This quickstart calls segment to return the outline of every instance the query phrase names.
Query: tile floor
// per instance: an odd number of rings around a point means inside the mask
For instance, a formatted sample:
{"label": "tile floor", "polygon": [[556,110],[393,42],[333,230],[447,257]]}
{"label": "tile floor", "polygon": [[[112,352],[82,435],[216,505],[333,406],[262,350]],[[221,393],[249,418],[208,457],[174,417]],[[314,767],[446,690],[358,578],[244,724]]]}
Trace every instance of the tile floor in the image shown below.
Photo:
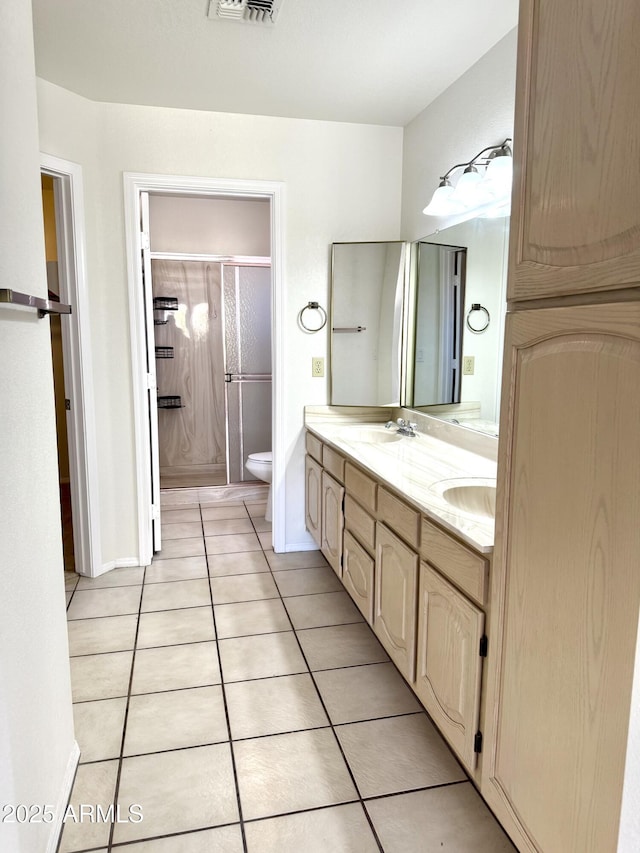
{"label": "tile floor", "polygon": [[[514,849],[319,552],[274,555],[263,503],[194,505],[163,511],[163,549],[150,567],[115,570],[96,580],[67,575],[68,622],[75,724],[82,755],[70,803],[119,806],[119,822],[66,822],[59,853],[91,850],[100,853],[301,853],[431,853],[500,853]],[[144,820],[127,822],[131,805],[140,805]]]}

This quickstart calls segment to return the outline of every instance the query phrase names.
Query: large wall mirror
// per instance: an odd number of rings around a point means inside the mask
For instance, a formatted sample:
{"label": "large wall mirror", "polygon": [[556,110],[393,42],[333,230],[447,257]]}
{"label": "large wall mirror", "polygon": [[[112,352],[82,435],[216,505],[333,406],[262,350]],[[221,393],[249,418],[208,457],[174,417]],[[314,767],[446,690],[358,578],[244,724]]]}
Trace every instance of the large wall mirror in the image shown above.
{"label": "large wall mirror", "polygon": [[[334,245],[332,268],[331,400],[332,405],[402,405],[491,433],[497,433],[504,322],[509,218],[474,218],[451,226],[414,243],[343,243]],[[490,318],[484,331],[473,331],[467,323],[468,316],[474,328],[480,328]],[[473,305],[480,305],[487,310],[471,312]]]}

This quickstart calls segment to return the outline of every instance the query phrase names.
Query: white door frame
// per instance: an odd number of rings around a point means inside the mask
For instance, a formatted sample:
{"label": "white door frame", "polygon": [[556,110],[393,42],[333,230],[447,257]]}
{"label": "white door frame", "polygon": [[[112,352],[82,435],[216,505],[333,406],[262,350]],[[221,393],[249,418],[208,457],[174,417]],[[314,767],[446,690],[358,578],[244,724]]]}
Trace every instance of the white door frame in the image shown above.
{"label": "white door frame", "polygon": [[102,573],[100,539],[99,504],[99,489],[92,365],[86,267],[84,199],[82,169],[78,164],[49,155],[40,153],[40,172],[56,179],[54,186],[59,280],[61,301],[71,304],[73,312],[61,322],[63,353],[65,395],[71,402],[71,408],[67,415],[74,548],[77,572],[94,578]]}
{"label": "white door frame", "polygon": [[272,494],[273,498],[273,547],[277,552],[285,549],[285,475],[286,453],[283,424],[286,407],[286,390],[283,383],[285,354],[284,350],[285,292],[284,265],[284,182],[275,182],[134,173],[124,173],[124,200],[129,292],[137,491],[137,507],[140,565],[148,565],[153,557],[152,534],[151,464],[149,437],[149,413],[147,387],[144,316],[145,312],[141,274],[140,192],[186,195],[234,196],[239,199],[269,199],[271,214],[272,318],[273,398],[272,410],[273,460]]}

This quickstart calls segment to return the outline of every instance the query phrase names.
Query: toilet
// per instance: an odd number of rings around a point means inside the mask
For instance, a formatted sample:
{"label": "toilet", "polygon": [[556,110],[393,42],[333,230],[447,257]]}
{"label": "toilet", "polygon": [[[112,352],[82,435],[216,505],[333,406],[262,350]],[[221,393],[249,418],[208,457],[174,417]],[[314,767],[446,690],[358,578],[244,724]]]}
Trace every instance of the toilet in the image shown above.
{"label": "toilet", "polygon": [[249,454],[244,467],[256,478],[265,482],[269,483],[269,487],[265,517],[266,521],[272,521],[272,451],[267,452],[260,452]]}

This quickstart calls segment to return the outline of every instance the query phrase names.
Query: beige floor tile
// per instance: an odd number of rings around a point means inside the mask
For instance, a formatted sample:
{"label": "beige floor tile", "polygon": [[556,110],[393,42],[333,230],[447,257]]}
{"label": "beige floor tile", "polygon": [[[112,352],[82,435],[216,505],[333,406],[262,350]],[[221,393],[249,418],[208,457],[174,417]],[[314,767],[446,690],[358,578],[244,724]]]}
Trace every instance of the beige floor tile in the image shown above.
{"label": "beige floor tile", "polygon": [[138,649],[135,656],[131,693],[138,694],[219,684],[221,680],[216,646],[215,642],[201,642],[184,645],[171,645],[158,648]]}
{"label": "beige floor tile", "polygon": [[308,671],[293,632],[285,632],[223,640],[219,642],[224,683],[300,673]]}
{"label": "beige floor tile", "polygon": [[175,522],[165,523],[163,518],[161,530],[163,542],[169,540],[196,538],[202,536],[202,525],[200,519],[188,522]]}
{"label": "beige floor tile", "polygon": [[367,624],[363,622],[355,624],[300,630],[298,636],[309,665],[312,671],[354,666],[389,661],[388,656]]}
{"label": "beige floor tile", "polygon": [[133,653],[129,651],[76,657],[70,659],[72,702],[88,701],[126,696],[128,691]]}
{"label": "beige floor tile", "polygon": [[248,513],[242,503],[230,505],[218,505],[202,506],[201,510],[203,522],[207,522],[216,520],[233,519],[247,519]]}
{"label": "beige floor tile", "polygon": [[516,853],[516,849],[509,840],[483,801],[469,782],[410,793],[367,802],[366,806],[386,853],[420,853],[424,851],[449,850],[458,853]]}
{"label": "beige floor tile", "polygon": [[145,586],[142,601],[141,612],[157,611],[205,606],[211,603],[207,578],[193,580],[170,582]]}
{"label": "beige floor tile", "polygon": [[222,691],[221,686],[213,686],[134,696],[130,698],[123,755],[128,756],[227,741],[228,736]]}
{"label": "beige floor tile", "polygon": [[215,639],[212,608],[208,606],[146,613],[141,613],[138,632],[137,649],[153,647],[201,642]]}
{"label": "beige floor tile", "polygon": [[422,708],[391,662],[340,669],[332,669],[316,673],[315,678],[331,720],[335,724],[362,721],[370,719],[420,712]]}
{"label": "beige floor tile", "polygon": [[243,853],[242,835],[239,825],[232,825],[213,829],[172,836],[134,843],[122,848],[121,853]]}
{"label": "beige floor tile", "polygon": [[217,635],[220,639],[270,633],[291,630],[291,625],[281,600],[274,598],[270,599],[220,605],[216,605],[214,609],[215,613]]}
{"label": "beige floor tile", "polygon": [[264,552],[272,571],[283,571],[289,569],[311,568],[316,567],[327,566],[328,564],[322,553],[317,550],[276,554],[271,549]]}
{"label": "beige floor tile", "polygon": [[246,507],[249,514],[252,517],[264,518],[267,506],[266,501],[261,502],[245,502]]}
{"label": "beige floor tile", "polygon": [[260,736],[328,726],[328,720],[310,676],[303,674],[236,683],[226,685],[226,696],[233,739],[260,737]]}
{"label": "beige floor tile", "polygon": [[[249,853],[326,853],[378,853],[379,849],[361,805],[355,803],[346,805],[338,806],[246,823],[245,828]],[[427,848],[420,848],[424,852]]]}
{"label": "beige floor tile", "polygon": [[253,517],[252,522],[254,529],[258,532],[272,532],[272,522],[266,520],[262,518],[257,517]]}
{"label": "beige floor tile", "polygon": [[126,586],[124,587],[89,590],[76,590],[70,605],[67,615],[69,619],[81,619],[138,613],[142,586]]}
{"label": "beige floor tile", "polygon": [[145,571],[143,567],[133,567],[127,568],[113,569],[95,578],[81,577],[78,583],[77,590],[82,590],[108,588],[141,585],[143,581]]}
{"label": "beige floor tile", "polygon": [[257,532],[258,538],[260,543],[263,550],[272,549],[272,535],[271,531],[266,531],[264,532]]}
{"label": "beige floor tile", "polygon": [[188,499],[185,499],[183,490],[171,490],[161,496],[161,514],[167,511],[180,510],[198,510],[200,505],[196,498],[190,495]]}
{"label": "beige floor tile", "polygon": [[65,571],[64,574],[65,586],[65,590],[71,590],[75,589],[79,580],[81,576],[80,576],[74,572],[69,571]]}
{"label": "beige floor tile", "polygon": [[92,805],[95,809],[99,804],[105,813],[113,803],[118,766],[117,760],[79,766],[70,799],[70,804],[73,808],[73,814],[77,817],[77,821],[70,816],[65,820],[59,853],[71,853],[71,851],[85,850],[109,844],[110,824],[106,822],[84,820],[80,823],[79,814],[79,805],[84,804]]}
{"label": "beige floor tile", "polygon": [[210,827],[239,821],[237,802],[229,744],[213,745],[123,759],[118,801],[124,814],[131,803],[139,803],[142,807],[144,819],[137,823],[116,824],[114,838],[115,843]]}
{"label": "beige floor tile", "polygon": [[250,551],[260,551],[261,547],[256,533],[250,533],[211,536],[205,539],[206,547],[206,551],[208,555],[217,554],[234,553]]}
{"label": "beige floor tile", "polygon": [[285,603],[295,629],[312,628],[354,623],[364,621],[362,615],[346,592],[342,591],[328,593],[286,598]]}
{"label": "beige floor tile", "polygon": [[280,594],[284,597],[340,591],[344,589],[341,583],[330,567],[317,567],[273,572]]}
{"label": "beige floor tile", "polygon": [[65,593],[65,598],[67,607],[68,607],[70,603],[74,593],[73,590],[66,590]]}
{"label": "beige floor tile", "polygon": [[73,705],[74,726],[75,736],[81,750],[80,763],[118,758],[121,751],[124,722],[127,701],[126,697],[88,702],[83,702]]}
{"label": "beige floor tile", "polygon": [[209,520],[204,523],[204,533],[205,537],[234,534],[247,533],[252,533],[254,529],[252,524],[249,518],[245,516],[244,518],[227,519]]}
{"label": "beige floor tile", "polygon": [[264,599],[279,598],[278,590],[270,573],[258,573],[230,576],[212,577],[210,582],[214,605],[217,605]]}
{"label": "beige floor tile", "polygon": [[164,560],[156,560],[147,568],[145,578],[145,585],[148,584],[195,579],[208,576],[206,556],[178,558]]}
{"label": "beige floor tile", "polygon": [[453,757],[439,733],[425,715],[410,715],[366,722],[355,723],[337,727],[336,732],[363,797],[367,798],[419,788],[466,780],[466,775]]}
{"label": "beige floor tile", "polygon": [[165,524],[189,522],[200,522],[200,510],[196,508],[192,509],[163,509],[161,512],[161,521],[163,525]]}
{"label": "beige floor tile", "polygon": [[69,652],[71,656],[93,654],[97,653],[130,650],[134,648],[138,616],[133,615],[106,617],[82,620],[72,620],[67,623],[69,643]]}
{"label": "beige floor tile", "polygon": [[208,555],[210,577],[214,577],[241,574],[265,573],[269,571],[269,566],[262,552],[255,551],[230,554]]}
{"label": "beige floor tile", "polygon": [[200,536],[181,539],[170,539],[162,541],[162,547],[159,553],[161,560],[183,557],[205,555],[204,542],[201,533]]}
{"label": "beige floor tile", "polygon": [[311,731],[265,737],[235,743],[234,749],[241,800],[245,819],[265,817],[292,811],[342,803],[356,798],[356,792],[331,729],[319,729]]}

